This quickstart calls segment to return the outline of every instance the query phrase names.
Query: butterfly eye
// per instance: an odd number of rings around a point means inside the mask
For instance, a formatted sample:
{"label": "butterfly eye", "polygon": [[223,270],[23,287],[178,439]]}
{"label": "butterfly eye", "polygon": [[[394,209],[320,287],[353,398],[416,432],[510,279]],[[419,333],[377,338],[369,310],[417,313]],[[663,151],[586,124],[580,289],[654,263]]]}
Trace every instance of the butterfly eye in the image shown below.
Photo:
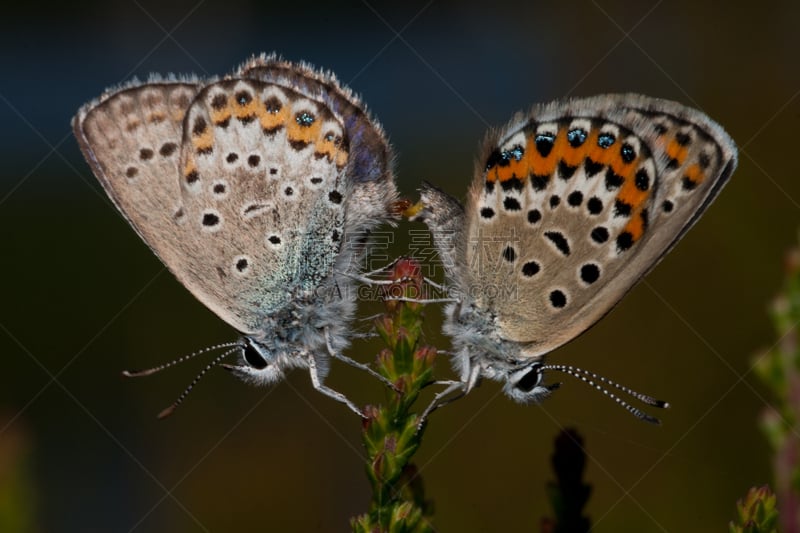
{"label": "butterfly eye", "polygon": [[516,384],[515,387],[522,392],[530,392],[541,383],[542,379],[541,365],[537,364],[530,367],[529,371],[522,376]]}
{"label": "butterfly eye", "polygon": [[257,370],[261,370],[267,367],[268,365],[267,361],[264,358],[252,344],[247,343],[243,350],[243,354],[244,358],[248,365]]}

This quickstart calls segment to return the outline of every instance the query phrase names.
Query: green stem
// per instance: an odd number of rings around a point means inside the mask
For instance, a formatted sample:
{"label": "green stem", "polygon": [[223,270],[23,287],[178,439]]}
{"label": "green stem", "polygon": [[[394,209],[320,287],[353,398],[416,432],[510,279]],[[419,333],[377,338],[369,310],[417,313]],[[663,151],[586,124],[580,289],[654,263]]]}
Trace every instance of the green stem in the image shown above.
{"label": "green stem", "polygon": [[[392,391],[384,406],[368,406],[366,410],[370,417],[363,425],[363,440],[368,456],[366,472],[372,488],[372,498],[368,513],[351,520],[353,532],[371,533],[378,532],[427,532],[433,530],[429,522],[432,506],[425,500],[420,476],[410,461],[420,444],[424,430],[420,425],[419,416],[411,410],[422,388],[433,380],[433,361],[436,353],[434,348],[419,345],[423,320],[423,306],[417,303],[386,300],[386,314],[376,320],[376,327],[386,346],[378,358],[377,370],[394,384],[398,391]],[[385,289],[385,297],[421,298],[424,284],[417,261],[402,258],[393,265],[392,280],[399,280]]]}

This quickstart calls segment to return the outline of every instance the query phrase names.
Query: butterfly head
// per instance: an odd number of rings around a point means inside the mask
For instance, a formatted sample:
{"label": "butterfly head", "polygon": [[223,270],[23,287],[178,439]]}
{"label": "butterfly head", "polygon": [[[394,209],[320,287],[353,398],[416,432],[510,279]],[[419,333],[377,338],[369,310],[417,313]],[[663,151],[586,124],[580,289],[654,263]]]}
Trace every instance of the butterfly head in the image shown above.
{"label": "butterfly head", "polygon": [[243,336],[241,341],[237,364],[223,366],[241,380],[256,385],[265,385],[273,383],[281,379],[284,374],[274,354],[263,344],[248,336]]}
{"label": "butterfly head", "polygon": [[504,392],[511,398],[520,403],[539,403],[562,385],[558,382],[548,385],[543,384],[544,375],[546,371],[560,372],[571,376],[589,385],[609,398],[638,418],[654,424],[660,424],[660,420],[635,407],[610,389],[615,389],[647,405],[660,408],[669,408],[669,403],[638,392],[595,373],[574,366],[557,364],[545,364],[540,359],[510,371],[505,378]]}
{"label": "butterfly head", "polygon": [[517,368],[507,374],[504,387],[504,393],[516,401],[523,404],[534,403],[538,403],[548,396],[562,384],[556,383],[549,385],[544,385],[544,366],[541,361],[534,361],[520,368]]}

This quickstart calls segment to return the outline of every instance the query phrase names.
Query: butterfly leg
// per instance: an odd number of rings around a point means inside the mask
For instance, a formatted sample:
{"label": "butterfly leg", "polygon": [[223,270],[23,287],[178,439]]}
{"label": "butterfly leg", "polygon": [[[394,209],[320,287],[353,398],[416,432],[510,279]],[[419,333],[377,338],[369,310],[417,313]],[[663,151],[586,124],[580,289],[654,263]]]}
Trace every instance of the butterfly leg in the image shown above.
{"label": "butterfly leg", "polygon": [[427,277],[422,277],[423,281],[439,293],[446,295],[441,298],[430,298],[426,299],[412,298],[404,298],[400,297],[396,298],[388,297],[385,300],[405,301],[422,304],[437,303],[453,303],[455,302],[460,303],[460,299],[447,296],[449,292],[447,286],[438,283]]}
{"label": "butterfly leg", "polygon": [[371,280],[371,276],[387,272],[394,267],[396,263],[402,259],[407,259],[407,257],[401,256],[398,257],[388,264],[378,269],[368,272],[364,273],[363,276]]}
{"label": "butterfly leg", "polygon": [[380,317],[384,316],[384,313],[379,313],[366,317],[356,319],[360,322],[365,322],[369,321],[371,322]]}
{"label": "butterfly leg", "polygon": [[368,418],[361,409],[360,409],[343,394],[328,387],[322,384],[322,381],[319,375],[316,359],[310,353],[307,357],[309,368],[309,372],[313,387],[319,392],[341,403],[345,404],[348,408],[359,416],[364,419]]}
{"label": "butterfly leg", "polygon": [[443,292],[447,294],[448,290],[446,286],[442,284],[440,284],[434,281],[427,277],[423,277],[424,282],[428,284],[435,289]]}
{"label": "butterfly leg", "polygon": [[458,298],[437,298],[425,299],[402,297],[388,297],[384,300],[389,301],[397,301],[414,303],[421,304],[449,303],[461,302]]}
{"label": "butterfly leg", "polygon": [[385,274],[389,273],[392,267],[399,261],[405,257],[400,256],[385,266],[371,271],[362,273],[352,272],[336,271],[340,275],[345,276],[365,284],[375,286],[380,286],[391,285],[398,282],[394,280],[387,279],[383,280],[375,279],[373,276],[380,274]]}
{"label": "butterfly leg", "polygon": [[[471,391],[477,384],[480,378],[480,367],[470,365],[464,373],[461,380],[448,380],[432,383],[435,384],[449,384],[446,388],[435,395],[433,400],[423,412],[418,423],[418,431],[421,429],[430,414],[437,409],[455,401],[461,398]],[[452,394],[457,391],[457,394]]]}
{"label": "butterfly leg", "polygon": [[[423,412],[419,419],[417,430],[418,431],[422,428],[430,414],[437,409],[461,398],[466,394],[466,383],[459,381],[451,381],[447,387],[441,391],[435,394],[433,399]],[[459,391],[456,395],[449,396],[456,391]],[[446,381],[441,383],[447,383]]]}
{"label": "butterfly leg", "polygon": [[[375,285],[390,285],[402,280],[394,279],[396,280],[380,280],[373,277],[374,276],[390,272],[397,262],[401,260],[409,259],[408,257],[402,256],[395,259],[390,263],[383,267],[368,272],[360,273],[337,272],[340,274],[351,278],[366,284]],[[446,288],[442,285],[435,282],[429,278],[423,276],[423,280],[438,290],[446,291]]]}
{"label": "butterfly leg", "polygon": [[343,272],[339,271],[338,274],[348,277],[362,283],[375,286],[376,285],[380,286],[396,284],[396,280],[376,280],[367,276],[372,273],[364,274],[359,274]]}
{"label": "butterfly leg", "polygon": [[331,344],[329,331],[326,328],[325,335],[327,349],[330,355],[334,358],[348,365],[366,372],[380,381],[395,391],[399,392],[396,386],[388,379],[377,372],[367,365],[354,360],[334,350]]}
{"label": "butterfly leg", "polygon": [[[433,386],[443,386],[448,387],[455,384],[463,384],[463,382],[458,380],[437,380],[426,383],[421,387],[424,389]],[[441,353],[437,351],[437,354]]]}
{"label": "butterfly leg", "polygon": [[375,331],[369,331],[371,332],[358,333],[354,333],[350,335],[350,339],[357,339],[368,340],[378,338],[381,336]]}

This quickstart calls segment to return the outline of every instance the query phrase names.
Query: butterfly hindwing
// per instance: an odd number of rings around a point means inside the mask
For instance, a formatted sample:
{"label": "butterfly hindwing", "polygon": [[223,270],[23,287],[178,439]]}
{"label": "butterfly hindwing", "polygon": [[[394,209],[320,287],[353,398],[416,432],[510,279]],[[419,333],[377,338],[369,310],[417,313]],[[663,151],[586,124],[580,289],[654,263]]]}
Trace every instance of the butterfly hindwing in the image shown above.
{"label": "butterfly hindwing", "polygon": [[211,84],[200,93],[187,114],[181,157],[181,182],[184,210],[182,224],[188,225],[194,233],[195,256],[186,258],[184,266],[196,285],[206,292],[204,302],[224,318],[232,313],[240,331],[257,331],[264,317],[286,306],[303,291],[314,291],[330,274],[340,246],[344,219],[343,194],[343,171],[348,155],[342,147],[344,134],[342,125],[326,108],[290,89],[254,80],[232,79]]}
{"label": "butterfly hindwing", "polygon": [[705,210],[730,175],[736,163],[735,145],[719,126],[699,112],[671,102],[634,95],[611,95],[572,100],[539,106],[487,138],[466,207],[469,228],[465,237],[466,278],[478,305],[495,315],[504,338],[525,344],[527,357],[539,356],[576,337],[609,311],[642,276],[648,272]]}

